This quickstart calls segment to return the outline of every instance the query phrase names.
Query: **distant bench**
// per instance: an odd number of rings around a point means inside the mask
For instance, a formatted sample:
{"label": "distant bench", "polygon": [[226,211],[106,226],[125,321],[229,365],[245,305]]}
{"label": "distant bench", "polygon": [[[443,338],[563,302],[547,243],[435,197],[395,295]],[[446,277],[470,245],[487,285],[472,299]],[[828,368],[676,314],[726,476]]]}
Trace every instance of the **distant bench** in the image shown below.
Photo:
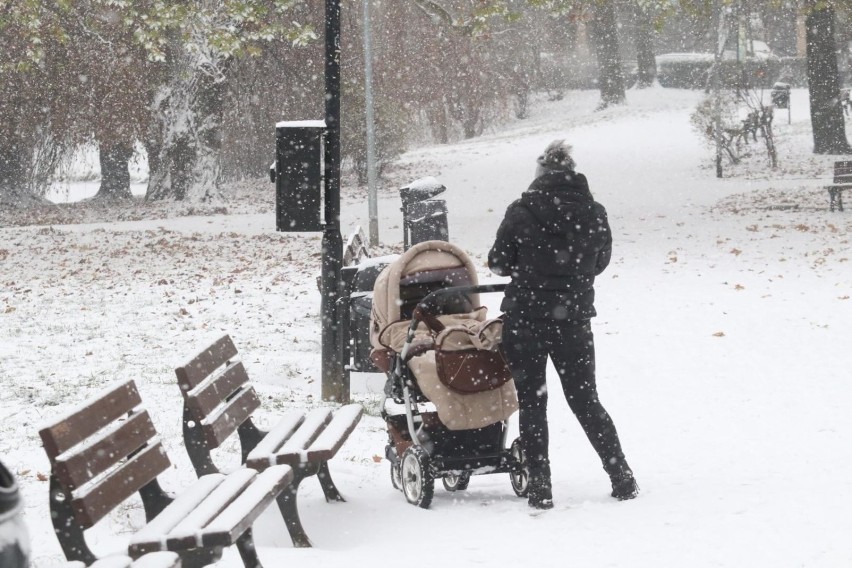
{"label": "distant bench", "polygon": [[834,163],[833,185],[825,186],[829,193],[830,203],[830,210],[834,211],[835,207],[840,211],[844,211],[842,200],[842,192],[852,188],[852,161],[839,161]]}
{"label": "distant bench", "polygon": [[86,543],[84,532],[136,493],[142,498],[147,524],[129,538],[128,556],[136,561],[131,568],[175,568],[174,555],[150,554],[162,551],[178,552],[183,568],[198,568],[216,561],[224,548],[235,544],[246,568],[261,568],[252,537],[252,523],[294,479],[293,467],[282,465],[268,468],[262,473],[244,468],[227,475],[217,474],[205,475],[175,498],[163,492],[157,477],[172,466],[147,411],[141,407],[141,400],[134,381],[128,380],[111,386],[67,415],[44,427],[39,432],[51,465],[50,510],[55,532],[67,559],[91,565],[100,559],[99,568],[109,568],[127,560],[120,557],[98,559]]}
{"label": "distant bench", "polygon": [[293,467],[295,479],[278,497],[278,503],[294,545],[298,547],[310,547],[311,543],[301,524],[295,502],[299,485],[304,478],[316,474],[327,501],[345,501],[331,479],[328,464],[355,428],[363,413],[363,408],[357,404],[346,405],[334,412],[327,408],[318,408],[305,413],[301,411],[287,411],[269,432],[261,431],[252,420],[252,413],[260,407],[260,402],[242,363],[236,360],[238,353],[230,337],[225,335],[175,372],[184,399],[183,432],[186,449],[199,476],[219,471],[210,454],[236,431],[240,441],[242,460],[247,467],[260,471],[285,465]]}

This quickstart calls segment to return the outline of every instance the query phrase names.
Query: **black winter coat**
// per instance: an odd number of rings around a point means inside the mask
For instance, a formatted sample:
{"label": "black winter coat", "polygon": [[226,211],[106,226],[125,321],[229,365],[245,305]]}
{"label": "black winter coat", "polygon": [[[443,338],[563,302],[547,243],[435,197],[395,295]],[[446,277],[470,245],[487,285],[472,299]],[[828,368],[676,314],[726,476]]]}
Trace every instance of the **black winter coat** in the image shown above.
{"label": "black winter coat", "polygon": [[605,208],[593,199],[584,175],[572,172],[549,172],[534,180],[527,191],[509,206],[488,257],[489,268],[496,274],[511,277],[501,308],[507,315],[527,319],[551,319],[573,321],[585,321],[596,315],[594,307],[594,278],[608,266],[611,256],[612,238]]}

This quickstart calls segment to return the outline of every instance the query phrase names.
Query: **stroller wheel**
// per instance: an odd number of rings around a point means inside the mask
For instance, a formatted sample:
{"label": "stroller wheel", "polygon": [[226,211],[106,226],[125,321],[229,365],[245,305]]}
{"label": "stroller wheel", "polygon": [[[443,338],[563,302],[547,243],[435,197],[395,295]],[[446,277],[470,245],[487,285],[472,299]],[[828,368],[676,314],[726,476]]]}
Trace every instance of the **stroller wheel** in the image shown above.
{"label": "stroller wheel", "polygon": [[434,477],[429,464],[430,458],[428,453],[422,446],[410,446],[403,455],[401,467],[401,476],[403,492],[408,502],[420,508],[428,508],[434,495]]}
{"label": "stroller wheel", "polygon": [[450,492],[463,491],[467,489],[470,481],[471,475],[469,472],[464,472],[457,475],[455,474],[450,474],[441,479],[445,489]]}
{"label": "stroller wheel", "polygon": [[390,467],[390,472],[391,482],[393,487],[398,490],[402,490],[401,463],[399,460],[395,462],[391,462]]}
{"label": "stroller wheel", "polygon": [[516,438],[511,445],[510,452],[520,465],[518,470],[510,473],[510,479],[513,490],[518,497],[526,497],[528,492],[529,473],[526,460],[526,455],[521,447],[520,438]]}

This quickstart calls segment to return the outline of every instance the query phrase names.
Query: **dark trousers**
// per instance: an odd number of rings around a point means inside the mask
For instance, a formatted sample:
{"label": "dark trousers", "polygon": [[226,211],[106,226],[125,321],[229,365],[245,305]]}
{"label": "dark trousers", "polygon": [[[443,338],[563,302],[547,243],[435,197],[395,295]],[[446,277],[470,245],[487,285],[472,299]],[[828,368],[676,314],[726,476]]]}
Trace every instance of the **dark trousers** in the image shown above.
{"label": "dark trousers", "polygon": [[570,322],[550,320],[523,320],[506,315],[503,332],[502,346],[516,385],[519,401],[519,422],[521,441],[531,468],[538,468],[549,464],[546,373],[547,357],[551,358],[558,373],[567,402],[601,460],[604,468],[611,476],[626,466],[616,429],[610,416],[599,401],[596,388],[594,339],[589,322]]}

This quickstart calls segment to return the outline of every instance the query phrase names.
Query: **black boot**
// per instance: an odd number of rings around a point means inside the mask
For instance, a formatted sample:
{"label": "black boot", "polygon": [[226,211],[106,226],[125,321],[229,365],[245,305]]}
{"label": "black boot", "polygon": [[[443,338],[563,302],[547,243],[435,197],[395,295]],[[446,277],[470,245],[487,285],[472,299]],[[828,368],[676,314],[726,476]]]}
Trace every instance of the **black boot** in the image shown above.
{"label": "black boot", "polygon": [[528,496],[528,505],[533,508],[543,510],[551,509],[553,506],[551,478],[549,465],[542,466],[531,468],[529,473]]}
{"label": "black boot", "polygon": [[625,466],[610,475],[612,490],[611,496],[621,501],[635,498],[638,494],[639,488],[631,470]]}

